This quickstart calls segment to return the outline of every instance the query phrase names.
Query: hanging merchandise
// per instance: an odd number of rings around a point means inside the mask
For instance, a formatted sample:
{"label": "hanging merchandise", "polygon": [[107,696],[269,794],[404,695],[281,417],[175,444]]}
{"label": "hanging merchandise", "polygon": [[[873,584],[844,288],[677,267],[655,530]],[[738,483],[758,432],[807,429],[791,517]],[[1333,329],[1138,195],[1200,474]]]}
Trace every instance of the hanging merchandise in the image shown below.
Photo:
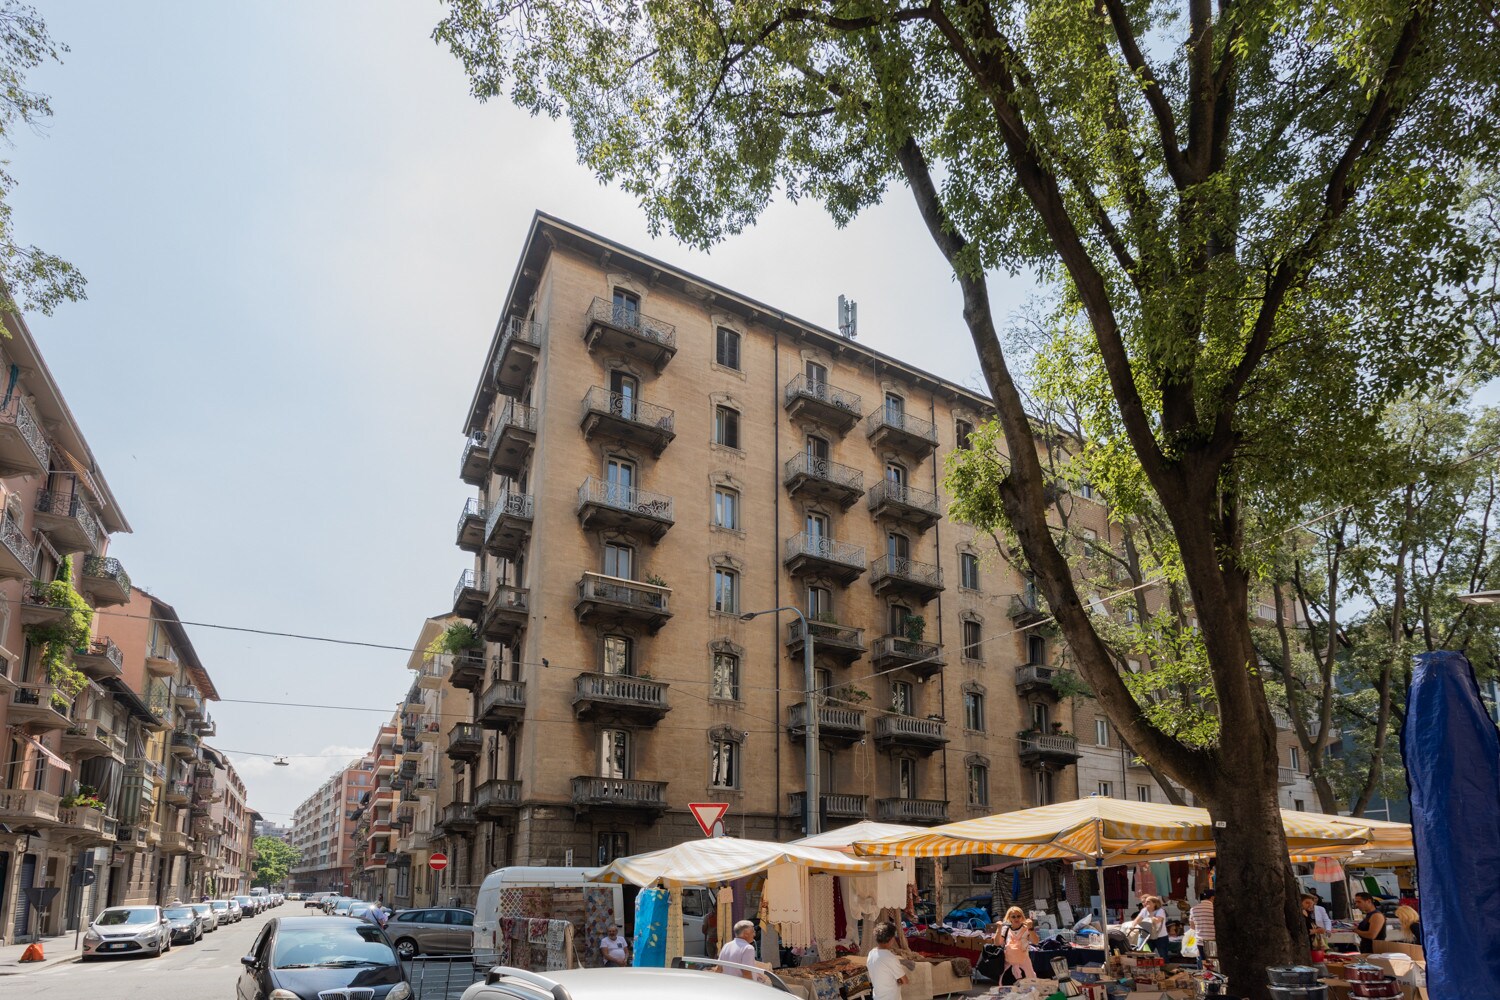
{"label": "hanging merchandise", "polygon": [[1314,864],[1313,877],[1316,882],[1330,884],[1342,881],[1346,877],[1341,865],[1335,858],[1325,857],[1319,857]]}
{"label": "hanging merchandise", "polygon": [[811,924],[807,908],[809,896],[808,870],[805,866],[794,863],[784,863],[768,868],[765,892],[769,899],[768,918],[776,926],[783,945],[792,948],[806,948],[812,943]]}
{"label": "hanging merchandise", "polygon": [[670,904],[668,891],[661,889],[644,889],[637,895],[634,927],[635,931],[632,965],[636,967],[666,967],[667,924]]}
{"label": "hanging merchandise", "polygon": [[1157,895],[1157,890],[1155,879],[1150,864],[1146,862],[1139,862],[1135,869],[1135,891],[1138,898],[1142,898],[1147,895]]}
{"label": "hanging merchandise", "polygon": [[1170,867],[1167,862],[1153,862],[1149,865],[1152,875],[1152,880],[1156,888],[1153,894],[1165,897],[1170,895],[1172,882]]}

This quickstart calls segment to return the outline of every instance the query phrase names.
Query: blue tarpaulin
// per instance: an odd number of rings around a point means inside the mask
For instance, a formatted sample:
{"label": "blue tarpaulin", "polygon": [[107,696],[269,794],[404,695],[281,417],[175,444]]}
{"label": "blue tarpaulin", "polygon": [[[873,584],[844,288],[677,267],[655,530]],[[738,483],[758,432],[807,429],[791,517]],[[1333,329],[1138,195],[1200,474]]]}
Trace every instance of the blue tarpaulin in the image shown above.
{"label": "blue tarpaulin", "polygon": [[1402,738],[1402,753],[1408,779],[1419,880],[1420,908],[1430,997],[1500,999],[1500,734],[1485,709],[1471,664],[1461,653],[1435,652],[1417,655]]}
{"label": "blue tarpaulin", "polygon": [[632,965],[636,967],[665,967],[668,919],[670,902],[669,893],[663,889],[644,889],[637,895],[634,927],[635,931]]}

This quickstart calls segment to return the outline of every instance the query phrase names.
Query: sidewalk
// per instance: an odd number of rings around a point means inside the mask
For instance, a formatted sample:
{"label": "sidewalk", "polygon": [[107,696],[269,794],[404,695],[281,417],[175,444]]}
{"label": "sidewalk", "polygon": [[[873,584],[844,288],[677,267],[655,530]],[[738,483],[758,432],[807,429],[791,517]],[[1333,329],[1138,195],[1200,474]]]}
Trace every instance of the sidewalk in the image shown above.
{"label": "sidewalk", "polygon": [[43,936],[40,941],[45,957],[44,961],[23,963],[19,961],[29,941],[19,944],[0,946],[0,976],[23,974],[78,960],[81,955],[81,937],[78,947],[74,946],[75,934],[70,931],[63,935],[51,937]]}

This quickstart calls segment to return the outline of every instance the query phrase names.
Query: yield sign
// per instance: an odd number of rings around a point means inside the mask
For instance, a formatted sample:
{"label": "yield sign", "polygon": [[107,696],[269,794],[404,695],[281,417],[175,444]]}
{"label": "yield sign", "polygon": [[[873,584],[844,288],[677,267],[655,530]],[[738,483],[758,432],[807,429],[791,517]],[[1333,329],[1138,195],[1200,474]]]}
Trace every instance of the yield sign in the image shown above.
{"label": "yield sign", "polygon": [[715,828],[718,827],[722,836],[722,826],[720,822],[728,809],[728,803],[690,803],[689,809],[706,837],[715,836]]}

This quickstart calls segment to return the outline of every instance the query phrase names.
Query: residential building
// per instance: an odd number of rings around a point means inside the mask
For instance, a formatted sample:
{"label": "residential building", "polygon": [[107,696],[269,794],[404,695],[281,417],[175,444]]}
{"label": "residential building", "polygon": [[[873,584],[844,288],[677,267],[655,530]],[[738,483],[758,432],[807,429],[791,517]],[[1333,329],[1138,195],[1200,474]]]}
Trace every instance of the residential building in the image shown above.
{"label": "residential building", "polygon": [[272,821],[262,819],[255,822],[252,837],[268,837],[284,841],[289,843],[292,835],[292,828],[290,824],[279,824]]}
{"label": "residential building", "polygon": [[300,858],[291,871],[291,888],[296,891],[314,891],[327,890],[347,892],[353,889],[355,844],[353,835],[359,808],[366,804],[374,788],[375,759],[368,756],[352,763],[326,780],[318,790],[301,803],[294,814],[290,843],[300,851]]}

